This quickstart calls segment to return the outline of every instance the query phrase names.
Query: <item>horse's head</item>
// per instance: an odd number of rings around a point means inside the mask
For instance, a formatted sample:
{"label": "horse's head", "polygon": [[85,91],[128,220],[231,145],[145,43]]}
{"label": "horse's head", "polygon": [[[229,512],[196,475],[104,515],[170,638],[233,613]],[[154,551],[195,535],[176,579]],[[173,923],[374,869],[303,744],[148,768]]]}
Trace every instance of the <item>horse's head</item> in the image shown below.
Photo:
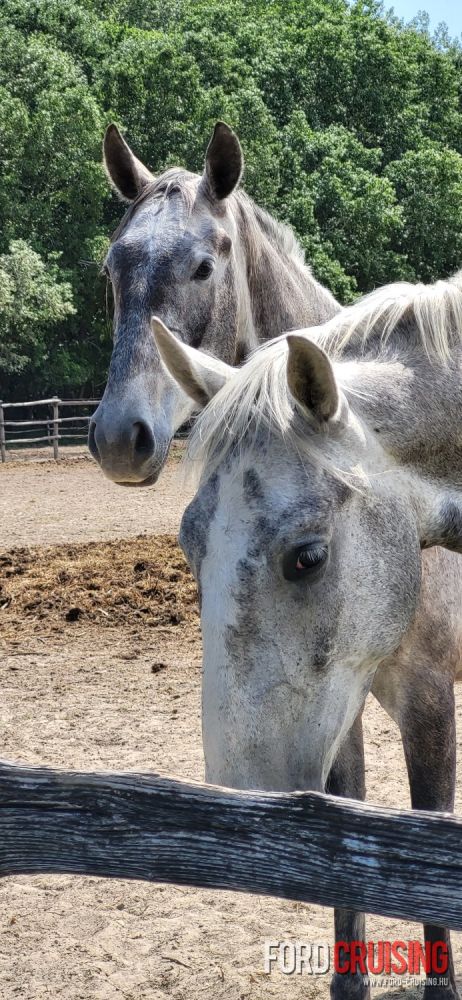
{"label": "horse's head", "polygon": [[201,463],[202,474],[197,494],[183,516],[180,540],[199,586],[204,647],[203,730],[207,780],[230,786],[286,790],[298,788],[323,789],[337,751],[369,692],[377,665],[397,648],[413,617],[420,588],[420,540],[427,530],[407,478],[354,411],[354,396],[347,388],[353,363],[333,365],[324,351],[304,335],[288,335],[259,350],[240,371],[209,365],[209,359],[181,345],[157,324],[156,336],[163,359],[185,389],[198,401],[212,400],[196,424],[190,444],[190,457]]}
{"label": "horse's head", "polygon": [[208,148],[202,177],[174,168],[155,178],[136,158],[114,125],[107,129],[104,144],[104,161],[111,183],[130,206],[113,238],[104,267],[112,283],[115,303],[114,344],[106,391],[90,425],[89,445],[92,454],[110,480],[127,485],[148,485],[156,480],[165,461],[174,432],[192,412],[191,400],[185,395],[160,363],[150,326],[153,312],[159,315],[180,340],[232,362],[235,358],[239,303],[235,255],[236,223],[226,200],[239,182],[244,164],[238,139],[228,126],[218,122]]}

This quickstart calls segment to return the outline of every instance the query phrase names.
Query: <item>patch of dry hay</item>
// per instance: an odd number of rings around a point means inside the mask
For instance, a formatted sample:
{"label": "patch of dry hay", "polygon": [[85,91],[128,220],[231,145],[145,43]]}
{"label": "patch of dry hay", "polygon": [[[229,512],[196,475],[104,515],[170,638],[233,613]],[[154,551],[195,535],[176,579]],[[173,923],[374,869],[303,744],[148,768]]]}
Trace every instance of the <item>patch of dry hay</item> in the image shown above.
{"label": "patch of dry hay", "polygon": [[138,537],[129,540],[44,547],[15,548],[0,556],[0,637],[5,640],[14,639],[25,632],[63,629],[76,622],[106,626],[140,625],[170,630],[181,624],[198,624],[198,611],[196,586],[174,536]]}

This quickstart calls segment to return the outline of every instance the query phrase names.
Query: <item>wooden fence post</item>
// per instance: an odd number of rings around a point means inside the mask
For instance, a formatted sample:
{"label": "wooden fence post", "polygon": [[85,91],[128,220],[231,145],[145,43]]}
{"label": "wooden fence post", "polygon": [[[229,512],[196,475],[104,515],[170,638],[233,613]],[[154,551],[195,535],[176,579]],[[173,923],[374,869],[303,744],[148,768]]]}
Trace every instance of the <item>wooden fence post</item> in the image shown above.
{"label": "wooden fence post", "polygon": [[59,408],[60,400],[57,398],[53,400],[53,456],[55,461],[59,461]]}
{"label": "wooden fence post", "polygon": [[4,414],[3,405],[0,399],[0,447],[1,459],[2,463],[6,462],[6,442],[5,437]]}

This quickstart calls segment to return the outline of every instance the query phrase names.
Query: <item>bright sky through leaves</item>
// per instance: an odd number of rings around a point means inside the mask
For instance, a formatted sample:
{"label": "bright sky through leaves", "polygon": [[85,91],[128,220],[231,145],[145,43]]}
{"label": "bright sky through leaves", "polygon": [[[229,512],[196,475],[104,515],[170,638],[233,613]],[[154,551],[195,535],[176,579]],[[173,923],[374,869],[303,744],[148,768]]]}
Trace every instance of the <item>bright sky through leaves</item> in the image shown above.
{"label": "bright sky through leaves", "polygon": [[439,23],[444,22],[447,24],[450,35],[456,38],[462,34],[462,5],[459,0],[396,0],[393,4],[394,10],[397,16],[407,21],[415,17],[419,11],[424,10],[429,14],[431,30],[435,29]]}

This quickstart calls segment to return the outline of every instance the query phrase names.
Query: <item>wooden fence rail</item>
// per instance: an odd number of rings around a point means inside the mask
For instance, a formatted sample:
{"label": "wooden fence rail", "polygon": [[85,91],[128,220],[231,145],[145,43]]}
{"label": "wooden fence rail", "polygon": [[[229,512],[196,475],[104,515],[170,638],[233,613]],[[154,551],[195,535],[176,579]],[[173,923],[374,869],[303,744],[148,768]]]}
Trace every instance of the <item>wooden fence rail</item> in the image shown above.
{"label": "wooden fence rail", "polygon": [[129,773],[83,773],[22,766],[4,762],[0,764],[0,875],[62,873],[133,879],[263,894],[324,905],[346,907],[397,918],[462,929],[462,819],[446,814],[391,810],[314,793],[276,794],[235,791],[153,775]]}
{"label": "wooden fence rail", "polygon": [[[101,400],[62,400],[57,397],[48,399],[11,403],[0,401],[0,455],[2,463],[7,460],[7,452],[8,446],[33,444],[41,442],[48,442],[53,448],[53,456],[55,460],[59,461],[59,441],[65,439],[86,441],[91,414],[79,415],[68,417],[60,417],[60,407],[96,407]],[[47,407],[50,412],[42,419],[19,420],[5,419],[5,412],[15,408],[29,408]],[[46,428],[47,434],[31,437],[11,437],[8,433],[15,433],[14,428],[32,429],[34,427],[41,427]]]}

